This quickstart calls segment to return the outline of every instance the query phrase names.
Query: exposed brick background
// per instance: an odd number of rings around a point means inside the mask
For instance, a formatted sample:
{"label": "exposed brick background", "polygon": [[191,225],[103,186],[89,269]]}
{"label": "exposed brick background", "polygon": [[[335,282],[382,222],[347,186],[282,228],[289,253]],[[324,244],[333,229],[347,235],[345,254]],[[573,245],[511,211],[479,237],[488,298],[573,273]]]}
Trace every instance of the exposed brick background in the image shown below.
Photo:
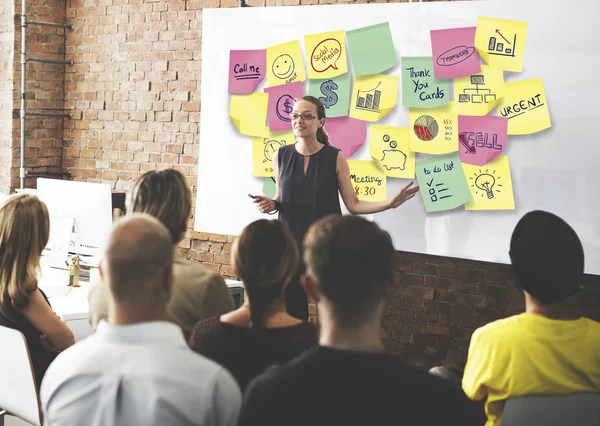
{"label": "exposed brick background", "polygon": [[[31,101],[59,107],[64,87],[64,108],[73,114],[72,120],[41,120],[28,123],[28,166],[44,171],[60,170],[70,173],[73,179],[109,183],[115,191],[128,191],[138,176],[148,170],[173,167],[184,173],[195,195],[197,187],[197,159],[199,143],[202,8],[207,7],[239,7],[239,0],[37,0],[32,12],[45,19],[73,24],[76,30],[66,32],[66,59],[75,61],[73,66],[47,66],[32,68]],[[398,354],[413,364],[427,367],[444,362],[457,365],[464,364],[470,336],[474,329],[488,322],[523,310],[523,299],[507,266],[489,263],[398,252],[396,266],[396,293],[389,299],[380,333],[387,350]],[[233,236],[193,232],[193,214],[188,233],[179,248],[183,255],[227,277],[234,277],[229,264]],[[590,317],[600,320],[600,277],[587,277],[585,285],[573,308]],[[37,54],[59,59],[63,55],[60,32],[46,28],[30,36]],[[367,3],[362,1],[309,0],[245,0],[249,6],[277,6],[330,3]],[[14,5],[10,2],[7,9],[0,9],[0,38],[13,27],[3,26]],[[18,89],[18,56],[15,55],[13,89]],[[2,186],[2,144],[6,142],[0,131],[0,190]],[[18,134],[13,133],[12,147],[18,146]],[[0,68],[0,88],[6,73]],[[18,156],[14,156],[13,165],[18,163]],[[310,310],[314,316],[315,306],[311,305]],[[5,107],[0,103],[0,115]],[[0,47],[0,56],[6,51]]]}

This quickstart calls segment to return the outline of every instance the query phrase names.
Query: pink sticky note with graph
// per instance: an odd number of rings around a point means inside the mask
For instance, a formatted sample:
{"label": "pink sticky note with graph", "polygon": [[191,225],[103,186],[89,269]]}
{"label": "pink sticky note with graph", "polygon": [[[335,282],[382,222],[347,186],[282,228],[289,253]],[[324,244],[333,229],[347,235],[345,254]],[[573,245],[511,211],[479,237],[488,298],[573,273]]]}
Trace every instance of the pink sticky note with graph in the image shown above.
{"label": "pink sticky note with graph", "polygon": [[346,117],[329,118],[326,122],[325,129],[329,135],[330,143],[335,147],[341,150],[344,155],[347,159],[351,157],[363,146],[366,140],[368,122],[345,116]]}
{"label": "pink sticky note with graph", "polygon": [[291,119],[290,115],[293,109],[294,103],[296,98],[300,98],[304,96],[303,91],[302,82],[296,82],[273,87],[265,88],[264,91],[269,94],[268,107],[267,113],[269,128],[271,132],[288,131],[292,129]]}
{"label": "pink sticky note with graph", "polygon": [[266,50],[230,50],[229,79],[228,92],[231,94],[250,94],[258,87],[265,77],[266,73]]}
{"label": "pink sticky note with graph", "polygon": [[474,38],[475,40],[476,27],[459,28],[436,30],[430,31],[432,50],[432,55],[434,62],[434,76],[437,78],[457,78],[469,76],[480,72],[481,68],[480,57],[475,47]]}
{"label": "pink sticky note with graph", "polygon": [[493,116],[468,116],[458,115],[458,123],[459,155],[461,162],[479,166],[483,166],[496,158],[506,149],[507,141],[508,119],[503,117]]}

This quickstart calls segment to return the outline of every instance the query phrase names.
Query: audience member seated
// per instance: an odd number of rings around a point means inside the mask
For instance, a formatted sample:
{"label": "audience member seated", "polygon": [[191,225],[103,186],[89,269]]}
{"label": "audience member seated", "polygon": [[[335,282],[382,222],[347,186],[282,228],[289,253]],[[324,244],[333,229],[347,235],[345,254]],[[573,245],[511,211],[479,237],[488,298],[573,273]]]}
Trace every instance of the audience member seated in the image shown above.
{"label": "audience member seated", "polygon": [[386,297],[393,289],[393,259],[394,249],[390,236],[374,223],[357,216],[332,215],[319,220],[309,230],[304,245],[307,270],[302,279],[304,288],[309,296],[318,302],[318,312],[321,327],[319,345],[284,366],[273,367],[252,381],[246,392],[240,415],[240,426],[271,425],[301,426],[360,425],[464,425],[482,424],[473,404],[459,388],[408,365],[394,355],[385,353],[380,337],[380,324]]}
{"label": "audience member seated", "polygon": [[60,354],[48,370],[41,387],[41,403],[46,425],[141,425],[145,426],[188,425],[234,426],[237,422],[241,398],[239,387],[229,373],[220,366],[190,350],[180,328],[167,320],[166,308],[173,288],[173,270],[172,241],[168,231],[157,219],[145,214],[135,214],[118,222],[112,231],[100,272],[109,290],[108,323],[102,320],[94,334]]}
{"label": "audience member seated", "polygon": [[600,392],[600,324],[588,319],[569,314],[565,302],[578,291],[584,276],[584,254],[581,242],[574,230],[563,220],[553,214],[542,211],[533,211],[525,215],[518,223],[512,235],[510,245],[510,256],[517,284],[525,295],[526,313],[496,321],[476,330],[472,337],[462,385],[467,396],[474,400],[486,400],[487,426],[500,425],[503,406],[506,399],[532,394],[566,394],[580,392]]}
{"label": "audience member seated", "polygon": [[[143,174],[136,183],[127,201],[127,213],[137,212],[148,214],[156,218],[166,226],[170,233],[173,246],[174,259],[174,282],[172,298],[167,307],[167,319],[180,326],[187,340],[194,325],[200,320],[232,311],[235,307],[231,294],[223,278],[218,274],[206,269],[199,264],[189,262],[177,253],[178,244],[185,234],[191,210],[192,197],[184,176],[173,168],[161,171],[153,171]],[[100,320],[107,317],[108,290],[105,283],[93,281],[89,294],[89,319],[92,326],[96,328]]]}
{"label": "audience member seated", "polygon": [[48,367],[59,351],[63,350],[74,344],[74,335],[53,311],[43,291],[37,287],[41,254],[48,242],[50,229],[49,217],[46,205],[36,197],[28,194],[17,194],[6,198],[0,208],[0,324],[20,331],[26,339],[36,381],[38,388]]}
{"label": "audience member seated", "polygon": [[285,290],[297,266],[299,258],[295,241],[287,225],[279,220],[259,220],[247,226],[234,244],[232,256],[232,266],[236,275],[243,281],[247,297],[245,303],[237,310],[227,314],[202,321],[195,328],[190,340],[190,345],[195,351],[216,361],[228,369],[237,380],[243,390],[250,380],[265,370],[268,365],[286,363],[317,343],[316,331],[312,324],[297,319],[287,314],[284,295]]}

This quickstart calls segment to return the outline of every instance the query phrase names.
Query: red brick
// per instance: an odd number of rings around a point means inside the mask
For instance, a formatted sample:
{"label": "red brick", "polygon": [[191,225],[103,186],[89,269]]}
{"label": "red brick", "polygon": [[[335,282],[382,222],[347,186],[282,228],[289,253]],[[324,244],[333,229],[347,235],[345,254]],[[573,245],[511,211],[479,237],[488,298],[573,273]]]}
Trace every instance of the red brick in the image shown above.
{"label": "red brick", "polygon": [[400,272],[413,272],[413,264],[408,262],[403,262],[399,261],[395,263],[395,271]]}
{"label": "red brick", "polygon": [[452,280],[450,285],[450,289],[455,292],[460,292],[467,293],[476,294],[478,289],[477,284],[473,284],[461,281],[456,280]]}
{"label": "red brick", "polygon": [[404,297],[413,295],[412,294],[412,288],[401,285],[396,285],[395,288],[395,296],[404,296]]}
{"label": "red brick", "polygon": [[210,248],[210,252],[215,253],[222,253],[224,244],[218,243],[212,243]]}
{"label": "red brick", "polygon": [[424,334],[426,330],[425,324],[424,324],[420,322],[416,322],[404,321],[403,324],[403,328],[402,326],[403,331],[410,333]]}
{"label": "red brick", "polygon": [[470,319],[477,318],[478,314],[478,309],[474,307],[465,306],[457,305],[452,305],[451,317],[461,319]]}
{"label": "red brick", "polygon": [[404,309],[393,309],[391,313],[393,318],[408,320],[412,320],[414,316],[414,312],[410,310]]}
{"label": "red brick", "polygon": [[413,269],[414,273],[418,274],[429,275],[435,275],[436,273],[436,265],[421,263],[415,262],[417,263],[413,263]]}
{"label": "red brick", "polygon": [[442,290],[448,290],[449,286],[449,280],[445,278],[441,278],[437,277],[427,276],[424,281],[425,286]]}
{"label": "red brick", "polygon": [[434,299],[437,300],[445,302],[449,302],[451,303],[455,301],[455,297],[459,294],[447,291],[440,290],[436,290],[435,294]]}
{"label": "red brick", "polygon": [[461,294],[457,293],[455,297],[455,302],[458,304],[464,305],[481,307],[485,307],[486,300],[486,296],[481,295],[477,295]]}
{"label": "red brick", "polygon": [[415,320],[424,322],[429,323],[438,323],[438,314],[434,313],[422,312],[415,312]]}
{"label": "red brick", "polygon": [[409,354],[420,355],[424,355],[426,346],[425,345],[410,343],[406,343],[402,345],[402,351]]}
{"label": "red brick", "polygon": [[426,312],[438,313],[443,314],[450,314],[451,306],[452,305],[448,303],[444,303],[436,301],[427,301],[426,304]]}
{"label": "red brick", "polygon": [[402,307],[405,308],[415,310],[423,310],[425,307],[425,302],[423,299],[407,298],[402,298]]}
{"label": "red brick", "polygon": [[216,254],[214,258],[214,262],[218,264],[230,264],[230,257],[229,255],[221,254]]}
{"label": "red brick", "polygon": [[196,256],[196,259],[203,262],[213,262],[214,258],[214,254],[206,252],[198,252]]}
{"label": "red brick", "polygon": [[458,279],[460,278],[461,274],[460,269],[456,267],[443,265],[439,265],[441,266],[438,266],[436,275],[439,277]]}
{"label": "red brick", "polygon": [[422,335],[418,334],[413,336],[413,343],[421,345],[436,346],[437,344],[437,337],[432,335]]}
{"label": "red brick", "polygon": [[383,344],[384,348],[387,352],[393,352],[393,353],[397,352],[400,345],[400,343],[392,340],[383,340]]}
{"label": "red brick", "polygon": [[427,328],[427,333],[431,335],[442,336],[449,336],[450,334],[450,327],[446,326],[433,325],[429,324],[428,324],[426,328]]}
{"label": "red brick", "polygon": [[417,286],[422,287],[424,284],[424,280],[423,276],[418,275],[409,273],[403,273],[401,279],[402,284],[408,286]]}
{"label": "red brick", "polygon": [[432,288],[412,288],[412,297],[417,298],[431,300],[434,298],[434,291],[436,291]]}
{"label": "red brick", "polygon": [[405,332],[395,329],[391,331],[391,337],[393,341],[405,343],[403,342],[409,342],[411,338],[411,335]]}

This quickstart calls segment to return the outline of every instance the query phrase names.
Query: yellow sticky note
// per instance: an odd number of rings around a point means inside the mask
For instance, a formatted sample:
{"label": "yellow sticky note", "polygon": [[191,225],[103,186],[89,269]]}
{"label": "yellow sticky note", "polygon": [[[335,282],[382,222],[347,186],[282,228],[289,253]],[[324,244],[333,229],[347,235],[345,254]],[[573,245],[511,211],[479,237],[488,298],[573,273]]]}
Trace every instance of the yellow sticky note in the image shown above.
{"label": "yellow sticky note", "polygon": [[253,172],[254,176],[263,177],[273,177],[274,175],[273,165],[272,161],[277,151],[281,147],[294,143],[294,136],[293,131],[270,133],[268,126],[264,130],[266,137],[255,137],[252,139],[253,165]]}
{"label": "yellow sticky note", "polygon": [[267,66],[267,83],[269,87],[272,87],[294,82],[300,82],[306,80],[300,45],[298,39],[290,42],[274,46],[267,48],[266,56]]}
{"label": "yellow sticky note", "polygon": [[487,64],[492,67],[507,71],[522,72],[528,23],[519,21],[508,20],[486,17],[479,17],[477,27],[475,38],[475,46],[479,54]]}
{"label": "yellow sticky note", "polygon": [[458,151],[458,116],[455,102],[449,102],[446,106],[431,109],[409,108],[409,121],[410,125],[409,129],[410,151],[431,154],[442,154]]}
{"label": "yellow sticky note", "polygon": [[355,78],[349,116],[352,118],[373,122],[377,121],[383,117],[395,107],[397,101],[398,87],[398,77],[394,76],[377,74]]}
{"label": "yellow sticky note", "polygon": [[240,133],[251,136],[264,136],[267,113],[268,97],[268,93],[257,92],[247,95],[231,95],[230,115],[234,124]]}
{"label": "yellow sticky note", "polygon": [[356,194],[360,200],[373,201],[387,201],[386,176],[374,161],[364,160],[348,160],[350,172],[350,178]]}
{"label": "yellow sticky note", "polygon": [[305,36],[306,59],[309,79],[324,79],[336,77],[347,72],[347,58],[344,31],[331,32],[315,34]]}
{"label": "yellow sticky note", "polygon": [[472,198],[473,199],[465,204],[465,210],[514,210],[515,208],[513,189],[508,156],[499,156],[491,162],[482,167],[463,163],[462,165]]}
{"label": "yellow sticky note", "polygon": [[499,102],[505,93],[503,70],[492,68],[483,64],[479,73],[466,77],[454,79],[454,99],[457,104],[457,111],[458,115],[482,116],[488,114]]}
{"label": "yellow sticky note", "polygon": [[523,134],[531,134],[551,127],[551,123],[546,96],[542,79],[532,79],[512,82],[505,84],[505,95],[499,104],[497,108],[498,115],[508,118],[508,135]]}
{"label": "yellow sticky note", "polygon": [[414,178],[415,174],[415,154],[409,149],[409,129],[393,126],[388,126],[372,125],[370,129],[369,150],[370,154],[373,159],[383,171],[386,176],[397,178]]}

